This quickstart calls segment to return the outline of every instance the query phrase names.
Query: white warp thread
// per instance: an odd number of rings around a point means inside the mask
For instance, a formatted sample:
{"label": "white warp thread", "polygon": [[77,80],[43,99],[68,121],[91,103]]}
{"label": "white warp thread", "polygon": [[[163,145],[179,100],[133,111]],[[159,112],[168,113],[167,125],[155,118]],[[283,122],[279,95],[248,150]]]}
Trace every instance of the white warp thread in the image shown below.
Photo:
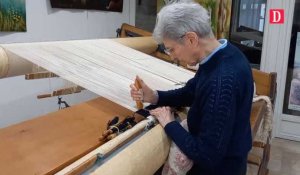
{"label": "white warp thread", "polygon": [[131,110],[136,110],[135,103],[130,96],[130,89],[129,85],[133,83],[137,74],[151,87],[161,90],[165,90],[177,88],[176,84],[187,81],[193,77],[194,73],[179,67],[127,47],[114,41],[106,39],[100,39],[98,40],[89,40],[67,41],[52,42],[32,43],[4,44],[2,47],[20,57],[28,60],[56,74],[63,78],[89,90],[97,94],[117,103]]}

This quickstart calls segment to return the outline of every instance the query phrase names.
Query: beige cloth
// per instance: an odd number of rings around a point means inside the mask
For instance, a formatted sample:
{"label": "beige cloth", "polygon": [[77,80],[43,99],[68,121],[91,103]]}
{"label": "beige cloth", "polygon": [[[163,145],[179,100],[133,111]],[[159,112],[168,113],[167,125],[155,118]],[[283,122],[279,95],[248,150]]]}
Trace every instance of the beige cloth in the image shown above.
{"label": "beige cloth", "polygon": [[[169,155],[167,160],[164,166],[162,171],[162,175],[184,175],[191,169],[193,165],[193,161],[188,158],[177,146],[173,141],[171,144]],[[184,128],[184,129],[188,131],[187,121],[186,119],[182,121],[181,124]]]}
{"label": "beige cloth", "polygon": [[259,96],[255,95],[253,99],[253,102],[256,102],[260,100],[264,100],[267,104],[267,110],[263,117],[261,124],[256,135],[254,140],[257,141],[259,141],[263,143],[266,143],[268,138],[269,138],[269,134],[272,130],[273,124],[273,110],[272,103],[269,97],[267,96]]}

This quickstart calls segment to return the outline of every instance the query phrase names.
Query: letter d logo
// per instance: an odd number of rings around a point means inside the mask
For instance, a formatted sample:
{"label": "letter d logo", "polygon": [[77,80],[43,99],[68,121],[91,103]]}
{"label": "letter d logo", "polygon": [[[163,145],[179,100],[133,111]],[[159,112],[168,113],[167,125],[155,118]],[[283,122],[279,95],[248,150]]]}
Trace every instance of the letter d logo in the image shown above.
{"label": "letter d logo", "polygon": [[283,24],[284,22],[284,9],[270,9],[269,13],[270,17],[270,23],[273,24]]}

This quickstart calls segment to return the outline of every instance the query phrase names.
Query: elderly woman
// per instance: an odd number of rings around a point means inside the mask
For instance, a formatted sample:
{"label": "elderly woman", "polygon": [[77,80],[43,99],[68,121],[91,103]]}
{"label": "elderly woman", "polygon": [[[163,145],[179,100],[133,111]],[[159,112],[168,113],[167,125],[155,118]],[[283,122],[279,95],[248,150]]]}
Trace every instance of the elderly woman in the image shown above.
{"label": "elderly woman", "polygon": [[[164,44],[166,48],[166,52],[174,59],[188,63],[190,65],[201,64],[194,77],[187,82],[185,86],[179,89],[167,91],[158,91],[151,89],[139,78],[142,88],[138,91],[132,83],[131,88],[131,95],[134,100],[140,100],[161,106],[151,111],[152,115],[156,116],[166,133],[187,157],[192,160],[194,164],[188,174],[203,175],[241,175],[246,173],[246,168],[247,156],[252,144],[251,135],[250,119],[253,91],[253,80],[251,70],[247,60],[241,51],[224,39],[216,40],[212,32],[209,15],[207,11],[197,3],[192,2],[190,3],[173,3],[166,6],[159,12],[153,35],[158,42]],[[175,107],[182,106],[186,106],[190,107],[187,117],[188,132],[174,118],[169,106]]]}

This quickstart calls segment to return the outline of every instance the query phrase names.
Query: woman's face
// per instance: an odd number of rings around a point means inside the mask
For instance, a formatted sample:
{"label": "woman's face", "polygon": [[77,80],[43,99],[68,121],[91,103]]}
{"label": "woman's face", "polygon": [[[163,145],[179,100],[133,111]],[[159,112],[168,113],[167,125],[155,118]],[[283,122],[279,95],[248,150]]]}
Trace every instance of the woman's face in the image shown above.
{"label": "woman's face", "polygon": [[178,40],[167,39],[169,38],[162,39],[165,46],[165,52],[175,61],[179,60],[178,61],[186,63],[190,65],[195,65],[199,62],[199,58],[197,57],[195,44],[190,41],[188,36],[186,35],[185,35]]}

